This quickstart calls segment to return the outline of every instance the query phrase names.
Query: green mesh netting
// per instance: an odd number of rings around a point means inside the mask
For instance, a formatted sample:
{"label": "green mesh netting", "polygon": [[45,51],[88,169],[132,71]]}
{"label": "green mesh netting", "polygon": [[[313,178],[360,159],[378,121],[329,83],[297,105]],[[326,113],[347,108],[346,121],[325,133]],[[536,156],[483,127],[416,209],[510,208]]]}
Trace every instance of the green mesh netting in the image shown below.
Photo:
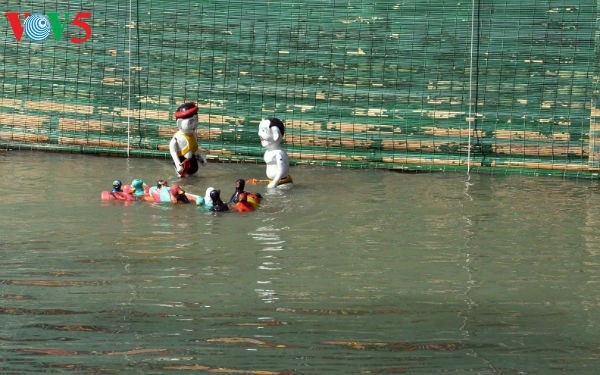
{"label": "green mesh netting", "polygon": [[[74,2],[38,1],[4,1],[0,18],[1,72],[0,147],[25,148],[121,155],[166,157],[168,141],[176,129],[172,113],[180,103],[193,99],[201,106],[199,136],[202,147],[213,160],[257,161],[263,156],[256,132],[260,118],[276,116],[286,121],[285,147],[293,162],[413,170],[466,170],[554,174],[596,177],[600,162],[595,102],[598,66],[598,0],[548,1],[481,1],[461,2],[445,0],[365,1],[254,1],[238,0],[202,1],[80,1]],[[63,32],[57,41],[54,30],[42,41],[33,41],[28,28],[17,42],[7,12],[20,12],[19,23],[24,25],[24,12],[43,15]],[[82,20],[91,28],[91,37],[83,43],[72,43],[71,38],[85,39],[85,29],[72,22],[81,11],[92,13]]]}

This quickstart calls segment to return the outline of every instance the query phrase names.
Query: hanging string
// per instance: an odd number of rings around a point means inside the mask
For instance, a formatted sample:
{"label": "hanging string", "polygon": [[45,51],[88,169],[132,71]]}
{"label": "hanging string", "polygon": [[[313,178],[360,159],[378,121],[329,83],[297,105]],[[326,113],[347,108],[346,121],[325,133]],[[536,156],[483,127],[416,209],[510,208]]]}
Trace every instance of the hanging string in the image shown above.
{"label": "hanging string", "polygon": [[128,56],[128,84],[127,119],[127,157],[130,158],[130,149],[131,127],[130,123],[131,111],[131,72],[132,66],[131,62],[132,42],[132,30],[133,26],[132,22],[132,0],[130,0],[129,3],[128,39],[128,47],[129,51]]}
{"label": "hanging string", "polygon": [[475,0],[472,0],[471,25],[470,47],[469,70],[469,88],[468,111],[467,121],[468,123],[468,138],[467,161],[467,176],[470,176],[471,160],[472,136],[472,124],[474,120],[472,112],[472,108],[473,104],[472,102],[473,96],[473,62],[475,34]]}

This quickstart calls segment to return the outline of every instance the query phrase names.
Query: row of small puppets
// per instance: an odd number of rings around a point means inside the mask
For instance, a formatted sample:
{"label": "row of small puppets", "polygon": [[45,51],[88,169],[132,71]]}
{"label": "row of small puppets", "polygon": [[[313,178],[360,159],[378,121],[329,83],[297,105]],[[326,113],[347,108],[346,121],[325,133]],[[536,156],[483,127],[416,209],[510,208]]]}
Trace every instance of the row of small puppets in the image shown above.
{"label": "row of small puppets", "polygon": [[167,180],[162,179],[158,180],[156,184],[152,186],[147,185],[141,178],[134,178],[130,184],[123,184],[121,180],[116,179],[113,181],[111,190],[103,190],[100,198],[104,201],[122,201],[126,203],[130,203],[135,201],[157,203],[168,203],[177,204],[182,203],[186,204],[193,203],[197,206],[208,210],[220,212],[225,211],[231,211],[246,212],[255,210],[259,205],[262,199],[261,193],[250,192],[245,190],[245,179],[240,179],[236,180],[235,191],[228,202],[224,202],[220,195],[220,190],[212,187],[207,188],[204,196],[186,192],[180,184],[169,184]]}
{"label": "row of small puppets", "polygon": [[[200,164],[204,165],[208,162],[201,152],[198,143],[196,131],[198,124],[198,106],[193,102],[186,102],[178,107],[174,114],[178,130],[173,136],[169,144],[169,149],[178,177],[185,177],[195,174],[198,170]],[[289,161],[288,156],[281,146],[285,132],[285,127],[282,121],[277,118],[262,119],[259,124],[258,133],[261,144],[265,149],[264,158],[266,165],[266,175],[269,180],[267,188],[286,188],[291,187],[293,182],[289,172]]]}

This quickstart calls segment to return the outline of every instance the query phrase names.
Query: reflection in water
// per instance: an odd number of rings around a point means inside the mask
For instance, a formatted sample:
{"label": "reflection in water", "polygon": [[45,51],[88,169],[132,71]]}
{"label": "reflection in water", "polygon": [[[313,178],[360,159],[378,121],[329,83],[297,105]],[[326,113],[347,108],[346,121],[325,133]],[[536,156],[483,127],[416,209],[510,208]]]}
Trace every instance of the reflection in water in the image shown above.
{"label": "reflection in water", "polygon": [[[470,194],[470,189],[473,184],[470,180],[470,175],[465,183],[464,194],[464,200],[462,200],[462,217],[464,221],[464,247],[461,249],[464,263],[463,268],[467,275],[465,288],[464,289],[464,296],[465,308],[459,312],[459,315],[462,319],[462,323],[459,329],[463,341],[467,343],[470,339],[469,324],[469,317],[472,309],[476,306],[475,302],[471,297],[471,291],[475,285],[475,282],[473,278],[473,270],[471,248],[471,240],[475,234],[473,231],[473,222],[471,217],[467,213],[465,206],[472,202],[473,198]],[[475,355],[474,351],[471,351],[470,355]]]}
{"label": "reflection in water", "polygon": [[272,276],[274,271],[282,270],[278,253],[284,250],[285,241],[281,239],[280,232],[287,228],[277,229],[272,225],[258,227],[251,235],[253,239],[259,243],[261,247],[259,251],[261,252],[260,257],[261,263],[258,267],[259,270],[264,271],[264,276],[262,280],[257,280],[255,291],[264,303],[275,303],[278,299],[277,294],[274,288],[273,282],[277,278]]}
{"label": "reflection in water", "polygon": [[[462,267],[466,274],[466,278],[463,295],[465,307],[457,314],[463,320],[459,328],[461,336],[461,342],[468,344],[473,340],[472,334],[470,330],[471,321],[471,317],[476,315],[477,303],[473,298],[472,290],[479,287],[478,281],[473,277],[477,267],[475,263],[479,255],[476,247],[473,243],[473,239],[477,234],[476,224],[471,214],[470,205],[472,205],[474,200],[469,191],[476,185],[471,181],[470,176],[467,176],[463,192],[462,207],[462,215],[464,223],[464,245],[461,250],[464,263]],[[484,365],[489,367],[492,372],[496,374],[497,370],[489,360],[484,359],[478,351],[472,347],[465,347],[466,355],[483,361]]]}

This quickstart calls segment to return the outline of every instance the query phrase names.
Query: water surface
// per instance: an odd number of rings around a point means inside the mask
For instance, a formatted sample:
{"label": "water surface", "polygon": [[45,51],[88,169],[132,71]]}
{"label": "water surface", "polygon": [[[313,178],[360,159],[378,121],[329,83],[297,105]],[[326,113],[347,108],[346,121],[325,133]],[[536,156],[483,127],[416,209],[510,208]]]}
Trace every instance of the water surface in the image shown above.
{"label": "water surface", "polygon": [[[150,183],[160,178],[178,181],[168,160],[108,158],[65,154],[7,151],[0,154],[0,254],[0,372],[10,374],[67,373],[171,374],[175,373],[286,374],[598,374],[600,351],[598,283],[600,279],[599,188],[596,182],[515,176],[467,176],[460,174],[404,174],[386,171],[293,166],[294,188],[288,191],[268,192],[264,184],[247,186],[266,197],[258,212],[213,214],[194,207],[100,201],[100,191],[108,188],[115,177],[127,181],[139,177]],[[211,185],[230,197],[236,178],[264,178],[264,165],[209,163],[197,176],[179,181],[188,192],[201,194]]]}

